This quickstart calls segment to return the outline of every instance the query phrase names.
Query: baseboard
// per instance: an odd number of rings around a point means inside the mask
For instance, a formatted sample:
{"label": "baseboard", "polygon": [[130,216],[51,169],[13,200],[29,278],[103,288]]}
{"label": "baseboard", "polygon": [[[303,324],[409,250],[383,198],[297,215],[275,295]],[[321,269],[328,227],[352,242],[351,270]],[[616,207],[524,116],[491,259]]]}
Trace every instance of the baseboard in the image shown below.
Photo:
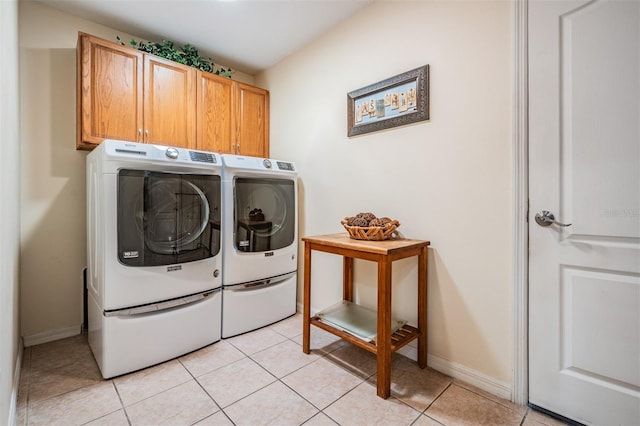
{"label": "baseboard", "polygon": [[22,337],[19,342],[18,352],[14,374],[13,385],[10,402],[9,409],[9,418],[8,416],[9,425],[17,425],[18,394],[20,386],[20,381],[22,361],[23,359],[24,347]]}
{"label": "baseboard", "polygon": [[28,347],[53,341],[77,335],[81,333],[81,325],[75,325],[77,326],[68,327],[44,332],[35,334],[30,336],[24,336],[24,346]]}
{"label": "baseboard", "polygon": [[[460,364],[428,354],[427,359],[427,363],[428,367],[454,378],[474,386],[487,392],[504,399],[511,400],[511,388],[507,383],[501,382],[484,374]],[[417,362],[417,347],[413,345],[414,341],[399,350],[399,353]]]}
{"label": "baseboard", "polygon": [[512,390],[510,384],[503,382],[460,364],[437,357],[432,355],[428,355],[427,360],[428,366],[444,374],[467,383],[498,397],[511,401],[512,397]]}
{"label": "baseboard", "polygon": [[[297,303],[297,308],[296,313],[300,313],[301,315],[304,311],[303,310],[303,304],[301,303]],[[311,307],[310,310],[311,316],[315,315],[316,313],[320,311],[320,309],[317,309],[313,307]]]}
{"label": "baseboard", "polygon": [[[510,384],[499,381],[493,378],[463,365],[428,354],[427,359],[427,365],[435,370],[454,378],[467,383],[498,397],[511,401],[512,397],[512,389]],[[417,348],[414,341],[397,351],[399,353],[417,362]],[[297,303],[298,312],[302,313],[303,309],[302,304]]]}

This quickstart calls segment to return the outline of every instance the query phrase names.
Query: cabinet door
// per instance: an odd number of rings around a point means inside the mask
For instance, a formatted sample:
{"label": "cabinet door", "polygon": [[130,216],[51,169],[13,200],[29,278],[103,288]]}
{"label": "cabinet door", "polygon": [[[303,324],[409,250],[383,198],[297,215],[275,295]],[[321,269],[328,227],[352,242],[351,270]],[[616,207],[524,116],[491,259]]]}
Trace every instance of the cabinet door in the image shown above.
{"label": "cabinet door", "polygon": [[133,49],[105,41],[81,33],[79,37],[77,92],[78,102],[77,120],[78,124],[77,141],[77,149],[92,149],[106,138],[134,141],[139,140],[142,128],[143,54]]}
{"label": "cabinet door", "polygon": [[269,153],[269,92],[263,89],[240,83],[238,83],[236,92],[237,110],[237,136],[236,141],[239,154],[244,155],[262,157],[268,157]]}
{"label": "cabinet door", "polygon": [[196,69],[148,54],[144,54],[144,80],[145,84],[144,99],[144,142],[149,143],[154,143],[179,147],[195,148],[196,144]]}
{"label": "cabinet door", "polygon": [[234,116],[232,108],[233,80],[208,73],[197,71],[197,149],[221,153],[234,153],[235,135],[233,134],[234,124]]}

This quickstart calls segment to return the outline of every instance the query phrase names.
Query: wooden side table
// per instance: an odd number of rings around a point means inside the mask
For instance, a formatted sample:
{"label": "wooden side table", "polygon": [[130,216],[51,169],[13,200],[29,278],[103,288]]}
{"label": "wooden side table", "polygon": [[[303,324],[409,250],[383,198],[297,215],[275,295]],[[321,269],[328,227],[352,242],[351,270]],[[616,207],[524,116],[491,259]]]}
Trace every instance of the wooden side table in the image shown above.
{"label": "wooden side table", "polygon": [[[310,328],[312,324],[377,355],[377,395],[385,399],[390,396],[391,353],[396,351],[414,339],[418,339],[418,365],[424,369],[427,364],[427,251],[430,241],[406,239],[397,239],[382,241],[368,241],[351,239],[347,233],[333,234],[302,238],[305,244],[304,263],[303,351],[306,355],[310,353]],[[343,256],[343,299],[348,302],[353,302],[353,262],[355,258],[377,262],[378,270],[377,323],[376,327],[377,333],[375,339],[370,341],[358,337],[342,328],[323,320],[321,313],[311,317],[311,270],[312,250],[335,254]],[[392,275],[392,261],[405,258],[418,255],[418,300],[417,305],[418,323],[416,328],[406,324],[392,333],[391,325]]]}

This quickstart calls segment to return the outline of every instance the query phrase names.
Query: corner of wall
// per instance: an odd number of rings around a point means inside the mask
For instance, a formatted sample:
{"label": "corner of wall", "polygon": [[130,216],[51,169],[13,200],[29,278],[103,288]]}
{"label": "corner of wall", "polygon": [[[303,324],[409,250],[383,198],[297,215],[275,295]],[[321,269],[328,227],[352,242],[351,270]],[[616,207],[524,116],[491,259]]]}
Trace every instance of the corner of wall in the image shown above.
{"label": "corner of wall", "polygon": [[13,379],[13,387],[11,391],[10,406],[9,404],[8,425],[14,425],[18,424],[19,413],[20,407],[19,408],[18,394],[20,386],[20,382],[21,370],[23,362],[24,350],[24,345],[22,344],[22,340],[21,338],[18,347],[18,353],[16,357],[16,364]]}
{"label": "corner of wall", "polygon": [[3,60],[0,64],[0,138],[3,148],[3,154],[0,158],[0,197],[3,201],[0,205],[0,269],[0,349],[0,407],[0,424],[12,424],[15,416],[22,346],[20,338],[19,285],[19,240],[20,218],[19,205],[20,147],[19,135],[18,60],[18,0],[0,1],[0,41],[3,47]]}

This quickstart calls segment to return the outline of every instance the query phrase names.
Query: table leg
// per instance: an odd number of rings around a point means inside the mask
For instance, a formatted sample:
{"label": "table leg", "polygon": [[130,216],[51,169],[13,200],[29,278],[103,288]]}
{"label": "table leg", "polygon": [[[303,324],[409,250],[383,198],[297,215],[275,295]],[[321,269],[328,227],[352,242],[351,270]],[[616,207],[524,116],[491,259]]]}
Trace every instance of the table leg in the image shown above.
{"label": "table leg", "polygon": [[418,258],[418,305],[417,309],[419,334],[418,339],[418,364],[421,368],[425,368],[427,364],[428,334],[428,320],[427,316],[428,298],[428,287],[427,276],[428,270],[427,253],[427,247],[423,247]]}
{"label": "table leg", "polygon": [[353,270],[354,258],[345,256],[343,258],[343,300],[353,302]]}
{"label": "table leg", "polygon": [[304,296],[303,307],[303,351],[306,355],[310,353],[310,316],[311,294],[311,247],[309,243],[305,243],[304,250],[304,288],[303,292]]}
{"label": "table leg", "polygon": [[378,294],[377,333],[376,345],[377,347],[377,395],[382,398],[386,399],[390,396],[391,372],[391,292],[392,262],[385,256],[378,260]]}

